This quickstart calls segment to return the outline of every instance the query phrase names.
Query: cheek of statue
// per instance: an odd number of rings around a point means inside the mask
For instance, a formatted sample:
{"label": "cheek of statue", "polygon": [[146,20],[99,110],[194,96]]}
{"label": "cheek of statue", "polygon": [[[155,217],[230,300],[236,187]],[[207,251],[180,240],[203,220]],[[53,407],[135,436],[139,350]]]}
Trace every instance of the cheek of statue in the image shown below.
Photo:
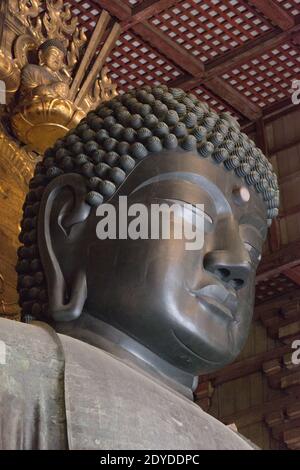
{"label": "cheek of statue", "polygon": [[63,54],[61,54],[55,51],[47,51],[42,58],[42,63],[44,63],[48,68],[54,72],[56,72],[62,69],[63,65]]}
{"label": "cheek of statue", "polygon": [[58,71],[62,68],[62,64],[61,60],[55,57],[51,56],[48,59],[47,64],[50,69],[54,71]]}

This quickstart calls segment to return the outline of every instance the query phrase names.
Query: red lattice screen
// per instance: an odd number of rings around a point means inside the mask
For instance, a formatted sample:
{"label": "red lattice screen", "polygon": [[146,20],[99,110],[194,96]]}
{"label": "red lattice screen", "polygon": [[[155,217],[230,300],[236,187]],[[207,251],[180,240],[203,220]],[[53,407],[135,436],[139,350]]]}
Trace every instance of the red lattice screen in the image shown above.
{"label": "red lattice screen", "polygon": [[212,0],[208,1],[194,0],[193,2],[181,1],[171,8],[151,18],[150,22],[191,53],[203,62],[214,59],[218,56],[227,52],[234,48],[262,35],[270,30],[271,27],[268,21],[257,15],[251,7],[235,0],[230,0],[226,2],[219,0]]}
{"label": "red lattice screen", "polygon": [[290,14],[294,16],[298,15],[299,14],[300,6],[300,0],[277,0],[278,3]]}
{"label": "red lattice screen", "polygon": [[[280,22],[276,23],[277,16],[272,14],[272,7],[260,10],[255,0],[176,0],[172,2],[165,0],[122,0],[68,0],[80,22],[88,32],[92,32],[103,7],[112,13],[113,17],[124,26],[124,31],[111,54],[108,63],[112,79],[116,82],[120,92],[145,84],[173,83],[181,85],[187,90],[193,90],[212,107],[218,110],[228,110],[244,121],[256,119],[271,106],[279,107],[281,102],[286,103],[292,92],[292,80],[300,78],[300,61],[299,57],[300,37],[300,0],[268,0],[267,6],[273,4],[282,11],[282,16],[288,15],[288,27],[281,30]],[[222,88],[208,90],[206,86],[206,70],[210,77],[219,77],[232,91],[228,99]],[[181,58],[185,53],[186,63],[191,55],[191,61],[199,62],[199,72],[205,66],[204,72],[191,76],[189,71],[181,62]],[[135,31],[135,24],[147,28],[152,28],[150,37],[145,38],[141,31]],[[177,46],[174,54],[167,41]],[[151,41],[154,34],[163,40]],[[237,98],[232,100],[233,93]]]}
{"label": "red lattice screen", "polygon": [[295,79],[300,72],[300,59],[299,54],[294,46],[290,43],[283,43],[282,45],[263,54],[250,61],[223,74],[222,78],[235,88],[261,107],[265,107],[281,100],[290,95],[291,91],[292,80]]}
{"label": "red lattice screen", "polygon": [[79,21],[82,26],[83,24],[85,31],[92,31],[95,26],[99,16],[102,10],[100,6],[96,2],[88,0],[74,0],[64,3],[72,7],[72,13],[77,16]]}
{"label": "red lattice screen", "polygon": [[167,83],[178,78],[182,75],[182,71],[156,50],[143,41],[140,37],[130,32],[125,32],[120,38],[117,43],[117,47],[113,51],[107,63],[111,72],[111,78],[117,82],[119,87],[120,92],[125,91],[136,86],[140,86],[144,84],[157,85],[161,83]]}

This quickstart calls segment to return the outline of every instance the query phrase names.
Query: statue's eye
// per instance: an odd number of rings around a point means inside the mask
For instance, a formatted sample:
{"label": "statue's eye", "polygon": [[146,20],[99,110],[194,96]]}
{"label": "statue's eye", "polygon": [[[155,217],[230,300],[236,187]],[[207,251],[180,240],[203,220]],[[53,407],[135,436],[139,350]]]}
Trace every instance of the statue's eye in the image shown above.
{"label": "statue's eye", "polygon": [[247,242],[244,242],[244,245],[247,250],[249,254],[250,258],[252,264],[257,267],[257,266],[261,259],[261,255],[258,249],[254,247],[254,246]]}

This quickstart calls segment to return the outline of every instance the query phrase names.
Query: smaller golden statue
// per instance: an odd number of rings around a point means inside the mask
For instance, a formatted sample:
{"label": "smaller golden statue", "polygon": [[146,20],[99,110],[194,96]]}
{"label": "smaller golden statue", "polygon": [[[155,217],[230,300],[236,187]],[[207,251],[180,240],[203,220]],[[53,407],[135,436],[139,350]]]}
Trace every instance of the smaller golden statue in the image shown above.
{"label": "smaller golden statue", "polygon": [[[3,221],[0,236],[0,268],[0,315],[12,318],[18,317],[18,306],[13,302],[16,283],[15,261],[11,255],[17,251],[19,228],[17,222],[20,218],[22,203],[36,164],[46,148],[52,146],[58,138],[63,137],[70,129],[74,128],[85,114],[116,94],[116,88],[107,75],[105,62],[121,31],[120,25],[112,20],[109,14],[103,10],[99,16],[91,37],[87,40],[85,33],[78,23],[78,17],[74,16],[66,1],[60,0],[0,0],[0,176],[2,180],[0,187],[0,216]],[[1,274],[5,280],[6,292],[2,292]]]}
{"label": "smaller golden statue", "polygon": [[[1,51],[2,44],[0,42],[0,79],[5,82],[7,93],[7,115],[15,138],[29,149],[41,154],[56,141],[77,125],[87,112],[116,94],[116,88],[106,75],[107,70],[104,66],[107,57],[121,31],[120,26],[116,23],[105,41],[105,47],[98,49],[109,23],[110,17],[108,13],[103,11],[88,43],[83,29],[78,26],[77,18],[72,16],[70,8],[61,0],[8,0],[8,12],[3,21],[14,22],[20,33],[8,32],[11,39],[10,50]],[[96,57],[93,65],[91,61]]]}
{"label": "smaller golden statue", "polygon": [[36,97],[58,98],[68,99],[69,91],[69,85],[72,78],[68,72],[65,65],[66,49],[61,41],[54,39],[47,40],[40,46],[38,51],[39,65],[29,64],[24,67],[21,73],[20,98],[20,102],[32,101]]}

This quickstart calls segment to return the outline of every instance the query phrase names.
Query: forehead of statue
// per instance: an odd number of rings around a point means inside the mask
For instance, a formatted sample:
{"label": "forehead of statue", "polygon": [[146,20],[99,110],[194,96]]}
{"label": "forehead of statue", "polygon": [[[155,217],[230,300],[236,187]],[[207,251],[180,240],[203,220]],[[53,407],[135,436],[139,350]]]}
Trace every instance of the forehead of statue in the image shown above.
{"label": "forehead of statue", "polygon": [[50,45],[43,50],[42,49],[42,54],[52,55],[53,54],[59,56],[64,57],[64,52],[56,46]]}
{"label": "forehead of statue", "polygon": [[233,213],[238,220],[242,219],[244,224],[257,218],[262,227],[262,233],[266,232],[267,226],[267,208],[262,198],[253,187],[247,185],[244,179],[236,175],[234,171],[229,171],[221,164],[216,164],[209,158],[205,159],[201,158],[194,152],[186,152],[179,149],[171,152],[166,151],[161,154],[151,155],[139,163],[120,188],[115,196],[125,195],[130,200],[140,200],[144,198],[149,202],[153,199],[175,199],[192,204],[204,204],[210,207],[215,215],[220,216]]}

